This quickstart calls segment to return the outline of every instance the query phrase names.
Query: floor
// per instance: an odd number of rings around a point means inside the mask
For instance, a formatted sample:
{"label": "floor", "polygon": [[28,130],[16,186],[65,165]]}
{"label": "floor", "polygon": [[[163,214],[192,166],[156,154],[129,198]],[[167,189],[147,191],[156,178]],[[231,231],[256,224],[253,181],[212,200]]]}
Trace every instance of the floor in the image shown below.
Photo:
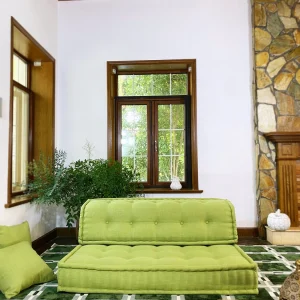
{"label": "floor", "polygon": [[41,254],[48,249],[54,244],[61,245],[77,245],[78,243],[76,238],[74,237],[58,237],[54,239],[44,244],[44,245],[37,249],[35,249],[38,254]]}
{"label": "floor", "polygon": [[267,240],[259,238],[260,237],[239,237],[238,244],[241,245],[270,245],[270,244]]}

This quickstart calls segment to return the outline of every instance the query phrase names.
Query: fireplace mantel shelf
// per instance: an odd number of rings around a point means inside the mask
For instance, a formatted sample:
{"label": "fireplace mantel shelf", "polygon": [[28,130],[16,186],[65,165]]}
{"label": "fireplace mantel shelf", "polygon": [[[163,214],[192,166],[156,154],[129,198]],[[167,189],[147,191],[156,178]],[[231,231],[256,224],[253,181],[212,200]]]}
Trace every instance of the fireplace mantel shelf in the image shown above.
{"label": "fireplace mantel shelf", "polygon": [[265,133],[264,136],[269,140],[273,142],[279,143],[286,142],[300,142],[300,133],[299,131],[295,132],[286,132],[276,131],[278,132],[273,132]]}

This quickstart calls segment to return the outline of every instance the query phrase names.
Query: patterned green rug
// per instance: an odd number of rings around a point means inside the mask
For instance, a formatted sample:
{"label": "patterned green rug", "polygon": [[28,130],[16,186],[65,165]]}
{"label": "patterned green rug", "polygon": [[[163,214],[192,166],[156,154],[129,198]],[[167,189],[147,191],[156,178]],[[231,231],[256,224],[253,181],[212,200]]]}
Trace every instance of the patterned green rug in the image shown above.
{"label": "patterned green rug", "polygon": [[[294,264],[295,260],[300,258],[300,246],[266,246],[240,246],[257,263],[259,268],[259,295],[237,295],[233,296],[227,295],[133,295],[111,294],[88,294],[56,293],[57,282],[53,281],[45,284],[34,286],[22,292],[16,297],[11,299],[28,300],[33,300],[37,299],[42,300],[82,300],[86,299],[97,300],[176,300],[266,300],[279,299],[279,290],[286,277],[295,269]],[[57,262],[76,246],[64,246],[54,244],[51,248],[41,255],[45,262],[57,273]],[[5,299],[4,295],[0,293],[0,300]]]}

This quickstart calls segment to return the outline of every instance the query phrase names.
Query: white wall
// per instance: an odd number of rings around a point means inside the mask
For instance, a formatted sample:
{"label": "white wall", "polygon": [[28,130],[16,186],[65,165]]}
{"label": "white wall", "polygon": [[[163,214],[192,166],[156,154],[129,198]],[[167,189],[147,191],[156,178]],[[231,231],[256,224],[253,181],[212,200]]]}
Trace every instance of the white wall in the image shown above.
{"label": "white wall", "polygon": [[29,221],[33,240],[47,232],[56,226],[56,209],[50,208],[35,207],[35,205],[27,204],[7,209],[4,208],[7,198],[8,141],[9,121],[10,82],[10,37],[11,15],[53,56],[56,57],[57,51],[57,0],[2,0],[0,3],[0,92],[0,98],[2,98],[2,115],[0,115],[0,225],[10,225],[19,223],[25,220]]}
{"label": "white wall", "polygon": [[[238,227],[249,227],[256,226],[256,213],[253,132],[251,86],[251,36],[250,7],[247,0],[121,0],[88,0],[84,1],[59,2],[58,67],[57,140],[58,147],[67,151],[70,160],[85,158],[85,153],[82,147],[87,140],[94,144],[96,157],[106,158],[107,119],[106,62],[112,60],[185,59],[183,58],[197,58],[198,137],[199,175],[199,188],[204,190],[203,195],[184,195],[190,197],[218,197],[230,199],[236,207]],[[59,220],[58,225],[63,225]]]}

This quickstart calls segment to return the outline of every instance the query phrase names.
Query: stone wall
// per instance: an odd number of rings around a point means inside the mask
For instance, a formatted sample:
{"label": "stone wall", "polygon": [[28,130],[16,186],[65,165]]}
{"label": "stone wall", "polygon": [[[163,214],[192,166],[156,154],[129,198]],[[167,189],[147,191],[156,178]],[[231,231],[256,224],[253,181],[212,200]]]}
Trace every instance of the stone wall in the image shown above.
{"label": "stone wall", "polygon": [[274,211],[277,206],[275,147],[271,142],[266,141],[263,134],[267,132],[282,131],[300,131],[300,39],[300,0],[252,0],[253,30],[254,76],[254,112],[256,155],[256,164],[257,168],[256,180],[257,184],[258,224],[260,236],[265,236],[264,226],[269,213]]}

